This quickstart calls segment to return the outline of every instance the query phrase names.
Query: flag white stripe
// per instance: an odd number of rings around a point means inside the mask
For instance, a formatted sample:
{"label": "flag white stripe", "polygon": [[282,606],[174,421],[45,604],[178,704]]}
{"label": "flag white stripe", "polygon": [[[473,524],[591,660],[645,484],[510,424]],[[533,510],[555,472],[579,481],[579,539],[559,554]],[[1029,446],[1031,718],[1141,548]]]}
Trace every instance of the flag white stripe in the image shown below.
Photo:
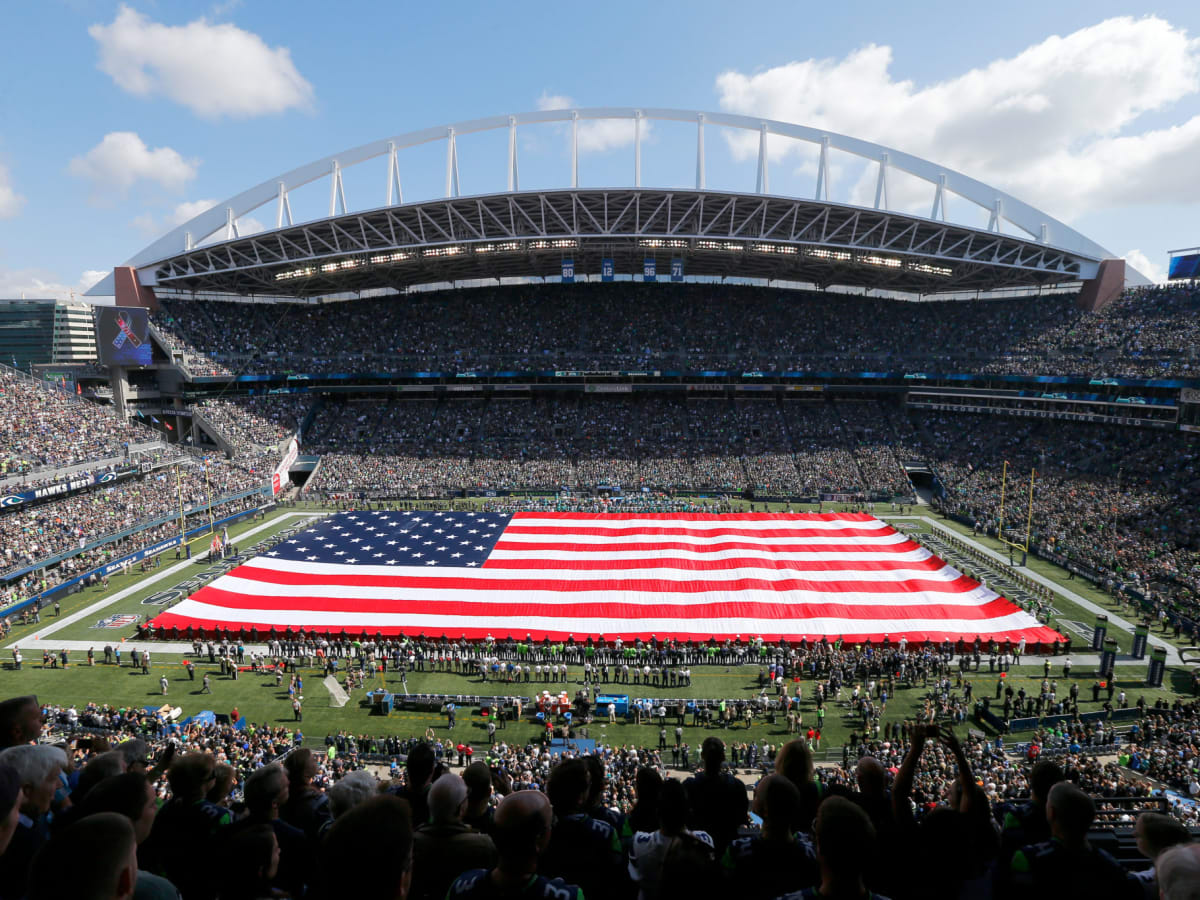
{"label": "flag white stripe", "polygon": [[1033,617],[1021,611],[989,619],[894,619],[880,620],[839,617],[806,618],[797,620],[754,619],[735,617],[696,619],[664,618],[594,618],[524,617],[509,619],[502,616],[456,616],[433,613],[409,614],[369,613],[347,615],[340,611],[308,611],[301,613],[291,610],[228,609],[189,599],[182,601],[170,610],[171,614],[197,620],[243,622],[282,628],[303,621],[305,627],[339,629],[349,624],[369,631],[385,628],[417,629],[435,633],[444,629],[448,634],[460,629],[490,629],[497,633],[534,631],[571,632],[578,634],[656,633],[729,634],[786,633],[835,636],[845,634],[893,634],[928,631],[973,634],[1041,627]]}
{"label": "flag white stripe", "polygon": [[[248,560],[244,567],[314,576],[314,582],[324,575],[410,577],[525,581],[541,577],[550,577],[559,581],[589,581],[601,578],[620,578],[619,574],[607,570],[561,569],[541,571],[530,569],[424,567],[373,565],[355,565],[333,566],[324,563],[286,560],[263,556]],[[833,582],[854,581],[886,583],[917,579],[932,581],[952,581],[962,576],[959,571],[948,565],[937,570],[909,569],[870,570],[866,569],[812,570],[747,567],[704,570],[703,581],[719,582],[749,579],[768,581],[803,580],[815,582]],[[646,581],[659,580],[695,580],[687,570],[661,567],[627,568],[628,577]]]}

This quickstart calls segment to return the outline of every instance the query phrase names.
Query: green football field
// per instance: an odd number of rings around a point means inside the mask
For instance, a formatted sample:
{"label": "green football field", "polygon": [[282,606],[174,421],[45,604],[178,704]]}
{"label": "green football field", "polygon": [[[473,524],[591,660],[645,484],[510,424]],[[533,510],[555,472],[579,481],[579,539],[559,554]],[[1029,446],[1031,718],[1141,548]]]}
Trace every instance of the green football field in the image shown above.
{"label": "green football field", "polygon": [[[130,667],[127,653],[120,667],[99,661],[94,668],[83,664],[81,652],[73,655],[79,659],[66,669],[43,668],[41,659],[28,659],[20,672],[4,670],[5,695],[35,693],[43,700],[65,705],[107,702],[122,706],[179,706],[187,716],[206,709],[225,714],[235,707],[253,723],[293,723],[293,712],[284,685],[277,688],[274,675],[243,672],[238,680],[222,675],[204,659],[196,665],[196,679],[190,681],[179,657],[153,653],[150,676]],[[366,690],[381,685],[378,677],[352,692],[349,704],[335,709],[318,670],[303,670],[303,720],[299,727],[312,738],[344,730],[355,734],[417,736],[432,727],[439,736],[486,742],[485,719],[460,709],[456,731],[448,732],[445,715],[397,710],[387,717],[372,714],[365,701]],[[689,688],[651,688],[644,692],[635,685],[600,685],[600,689],[637,696],[726,698],[751,697],[758,693],[758,667],[693,666],[693,685]],[[481,683],[478,678],[450,673],[409,673],[406,686],[411,693],[503,695],[565,689],[572,695],[580,686],[581,671],[574,670],[567,685]],[[733,729],[685,727],[684,740],[694,746],[710,733],[720,733],[728,740],[764,740],[774,744],[788,739],[782,717],[775,726],[758,719],[748,731],[741,722]],[[619,744],[658,745],[658,727],[596,721],[590,728],[589,737]],[[828,704],[822,747],[837,747],[861,726],[846,704]],[[883,721],[899,721],[921,715],[925,690],[918,687],[901,689],[887,705]],[[1150,705],[1159,697],[1172,698],[1172,691],[1141,688],[1142,667],[1118,668],[1116,688],[1127,691],[1129,704],[1144,696]],[[986,660],[982,672],[968,675],[977,696],[994,695],[998,674],[988,674]],[[1080,672],[1077,665],[1071,677],[1080,684],[1081,712],[1101,707],[1091,701],[1092,672]],[[1010,673],[1006,681],[1034,692],[1041,680],[1041,668]],[[506,739],[531,739],[542,732],[540,726],[533,722],[508,725]],[[806,696],[801,707],[805,726],[817,724],[811,682],[803,681]],[[404,694],[399,677],[389,672],[384,679],[388,690]],[[1068,690],[1059,665],[1053,666],[1060,693]],[[201,694],[203,673],[210,673],[211,695]],[[169,679],[168,696],[162,696],[159,680],[164,673]],[[673,742],[674,716],[670,716],[668,735]]]}
{"label": "green football field", "polygon": [[[13,671],[6,652],[2,695],[35,693],[44,701],[80,705],[93,702],[156,707],[167,701],[189,715],[206,709],[227,713],[235,706],[253,722],[293,722],[292,709],[285,690],[276,689],[274,677],[245,673],[237,680],[221,676],[205,659],[196,665],[197,681],[189,681],[180,656],[153,652],[152,674],[148,677],[126,666],[84,665],[85,652],[73,651],[68,669],[42,668],[41,648],[28,650],[22,671]],[[120,599],[86,614],[45,638],[52,650],[55,637],[95,644],[97,661],[103,659],[102,648],[132,636],[134,627],[100,628],[96,625],[114,615],[153,616],[159,608],[142,603],[206,566],[200,562],[181,562],[179,571],[166,574],[176,564],[173,550],[163,557],[161,567],[112,578],[107,590],[86,590],[64,599],[60,615],[64,620],[126,591]],[[445,716],[399,710],[386,717],[374,715],[364,701],[365,690],[379,686],[379,679],[354,692],[346,707],[334,708],[318,671],[304,671],[304,719],[300,726],[311,737],[343,730],[361,734],[423,735],[430,726],[441,736],[447,736]],[[692,688],[651,688],[644,692],[635,686],[609,686],[616,692],[663,697],[748,697],[758,693],[758,667],[695,666]],[[407,689],[412,693],[485,694],[533,693],[551,685],[494,686],[451,673],[409,673]],[[328,511],[302,504],[229,529],[234,543],[246,545],[307,521],[302,516]],[[1145,664],[1132,664],[1117,668],[1116,688],[1127,692],[1130,705],[1143,695],[1149,703],[1188,689],[1188,674],[1182,669],[1170,669],[1164,690],[1144,689]],[[658,726],[610,725],[598,719],[589,730],[589,737],[620,744],[657,745]],[[1033,561],[1032,567],[1094,603],[1129,618],[1129,610],[1119,611],[1110,598],[1081,579],[1067,582],[1065,573],[1042,561]],[[822,747],[837,747],[860,726],[847,705],[827,707]],[[918,687],[902,689],[888,704],[883,721],[900,721],[922,715],[926,690]],[[782,717],[776,725],[757,720],[751,728],[715,729],[729,740],[762,740],[776,744],[788,738]],[[463,710],[452,737],[485,742],[484,719]],[[1099,708],[1090,698],[1095,673],[1077,662],[1071,676],[1080,683],[1081,712]],[[1043,675],[1040,662],[1011,672],[1009,682],[1034,692]],[[55,627],[55,616],[46,609],[40,623],[15,627],[7,645]],[[977,696],[994,696],[997,674],[988,672],[985,657],[981,672],[968,674]],[[524,740],[540,733],[540,726],[531,722],[510,723],[504,737]],[[1090,622],[1093,615],[1061,597],[1054,602],[1059,614]],[[805,726],[817,723],[811,685],[805,682],[802,712]],[[694,747],[710,729],[685,727],[684,740]],[[1067,693],[1059,658],[1052,658],[1053,676],[1058,679],[1060,695]],[[210,672],[212,695],[201,694],[201,676]],[[398,678],[388,673],[387,689],[403,694]],[[582,673],[576,668],[566,689],[573,695]],[[163,698],[158,678],[165,673],[170,681],[167,698]],[[914,519],[907,524],[919,531],[930,527]],[[667,737],[673,742],[674,718],[670,717]],[[1130,635],[1117,635],[1126,649]],[[890,508],[875,511],[888,516]]]}

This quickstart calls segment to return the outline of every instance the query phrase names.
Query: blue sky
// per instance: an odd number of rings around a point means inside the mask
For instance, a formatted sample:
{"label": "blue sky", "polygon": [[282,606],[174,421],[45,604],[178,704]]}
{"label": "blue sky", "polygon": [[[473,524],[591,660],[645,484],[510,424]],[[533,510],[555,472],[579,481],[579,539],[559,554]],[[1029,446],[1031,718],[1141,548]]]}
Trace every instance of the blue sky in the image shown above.
{"label": "blue sky", "polygon": [[[9,6],[0,87],[0,297],[65,295],[80,290],[192,213],[303,163],[377,138],[439,124],[562,103],[719,109],[799,122],[878,141],[964,171],[1048,211],[1153,274],[1165,266],[1166,250],[1200,242],[1200,5],[1180,2],[1137,7],[1111,2],[970,4],[652,3],[566,4],[504,3],[131,2],[47,1]],[[644,147],[644,184],[689,185],[694,173],[694,130],[653,126]],[[567,140],[561,130],[541,127],[520,135],[522,186],[562,185],[568,177]],[[580,168],[584,184],[632,182],[631,136],[620,129],[589,131]],[[506,137],[501,134],[459,143],[463,193],[502,189]],[[709,137],[709,185],[754,188],[753,147]],[[772,145],[771,182],[775,193],[813,193],[813,156],[803,147]],[[406,200],[437,196],[443,187],[443,146],[401,155]],[[382,204],[385,173],[381,162],[346,172],[346,188],[352,209]],[[853,160],[835,160],[833,199],[860,201],[874,176]],[[321,215],[329,190],[323,184],[292,197],[296,219]],[[892,206],[928,211],[928,194],[897,181]],[[274,222],[266,208],[241,223],[243,231]],[[950,216],[973,222],[975,212],[950,202]]]}

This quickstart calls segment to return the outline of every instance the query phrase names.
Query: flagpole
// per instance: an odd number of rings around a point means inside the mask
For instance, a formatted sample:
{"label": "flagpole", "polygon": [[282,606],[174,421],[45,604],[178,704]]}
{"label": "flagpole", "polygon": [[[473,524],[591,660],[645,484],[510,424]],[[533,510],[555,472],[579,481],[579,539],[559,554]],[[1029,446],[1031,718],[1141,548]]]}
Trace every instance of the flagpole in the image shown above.
{"label": "flagpole", "polygon": [[998,537],[1002,543],[1004,540],[1003,528],[1004,526],[1004,513],[1005,499],[1006,481],[1008,461],[1004,460],[1002,471],[1002,480],[999,509],[999,516]]}
{"label": "flagpole", "polygon": [[1031,541],[1034,491],[1034,485],[1036,472],[1036,468],[1031,468],[1029,494],[1029,504],[1027,522],[1027,528],[1025,546],[1024,550],[1027,555]]}
{"label": "flagpole", "polygon": [[180,519],[180,530],[181,545],[186,545],[186,537],[185,518],[182,498],[181,479],[180,471],[178,466],[176,466],[177,482],[177,490]]}
{"label": "flagpole", "polygon": [[206,484],[206,488],[208,507],[208,511],[210,522],[210,534],[215,534],[215,525],[213,515],[213,510],[211,494],[211,484],[209,479],[208,466],[208,459],[206,455],[204,458],[204,468]]}

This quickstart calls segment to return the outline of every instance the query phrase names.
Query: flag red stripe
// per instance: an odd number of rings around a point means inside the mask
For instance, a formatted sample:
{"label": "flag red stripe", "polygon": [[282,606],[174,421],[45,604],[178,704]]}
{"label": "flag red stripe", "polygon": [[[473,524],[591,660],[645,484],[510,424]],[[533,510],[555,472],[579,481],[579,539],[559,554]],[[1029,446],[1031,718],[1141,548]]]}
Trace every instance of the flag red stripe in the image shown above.
{"label": "flag red stripe", "polygon": [[[366,630],[372,637],[377,632],[387,637],[406,635],[415,636],[424,631],[433,638],[445,632],[449,637],[480,641],[490,635],[497,637],[529,635],[532,640],[564,641],[570,637],[583,638],[572,630],[526,629],[519,622],[497,617],[493,627],[434,628],[424,629],[417,627],[385,627],[365,629],[348,620],[344,628],[322,627],[315,629],[318,634],[338,635],[343,630],[354,637]],[[837,635],[846,643],[881,642],[885,636],[894,642],[903,635],[911,642],[970,641],[975,635],[948,631],[926,630],[913,632],[864,630],[860,632],[848,632]],[[167,612],[157,617],[154,624],[158,628],[179,627],[182,631],[189,626],[210,631],[223,626],[234,629],[256,627],[264,637],[272,627],[247,615],[243,618],[217,619],[190,618]],[[983,638],[1003,643],[1007,639],[1017,644],[1023,636],[1030,643],[1061,643],[1062,637],[1044,625],[1029,628],[980,633]],[[755,634],[769,643],[781,640],[819,642],[824,635],[803,631],[803,622],[795,622],[791,630],[773,632],[764,630]],[[745,634],[729,632],[690,632],[680,628],[668,636],[679,642],[707,643],[711,638],[720,641],[746,638]],[[648,636],[642,631],[619,627],[614,621],[614,629],[604,631],[604,637],[609,640],[620,638],[627,640]],[[299,615],[292,628],[294,632],[299,629],[314,630]]]}
{"label": "flag red stripe", "polygon": [[528,553],[548,552],[576,552],[587,553],[618,552],[654,552],[679,550],[700,553],[714,553],[731,550],[748,550],[763,553],[840,553],[867,552],[878,553],[889,552],[904,553],[920,548],[915,542],[907,541],[894,543],[860,544],[766,544],[732,541],[715,541],[703,544],[666,541],[652,541],[636,543],[583,543],[567,541],[540,543],[521,541],[507,541],[502,539],[495,544],[494,551],[512,551]]}
{"label": "flag red stripe", "polygon": [[722,523],[742,521],[770,521],[778,523],[828,521],[869,522],[880,521],[869,513],[777,513],[763,512],[718,514],[708,513],[625,513],[618,512],[588,513],[552,511],[521,511],[513,514],[512,521],[519,524],[524,519],[560,519],[573,522],[630,520],[635,521],[686,521],[713,522],[718,520]]}
{"label": "flag red stripe", "polygon": [[[678,527],[643,527],[611,528],[580,526],[538,526],[514,524],[505,529],[504,534],[574,535],[619,537],[626,536],[686,536],[708,538],[713,536],[715,529],[694,529]],[[881,537],[894,533],[892,529],[885,528],[863,529],[753,529],[723,528],[716,532],[723,536],[777,538],[847,537]]]}

